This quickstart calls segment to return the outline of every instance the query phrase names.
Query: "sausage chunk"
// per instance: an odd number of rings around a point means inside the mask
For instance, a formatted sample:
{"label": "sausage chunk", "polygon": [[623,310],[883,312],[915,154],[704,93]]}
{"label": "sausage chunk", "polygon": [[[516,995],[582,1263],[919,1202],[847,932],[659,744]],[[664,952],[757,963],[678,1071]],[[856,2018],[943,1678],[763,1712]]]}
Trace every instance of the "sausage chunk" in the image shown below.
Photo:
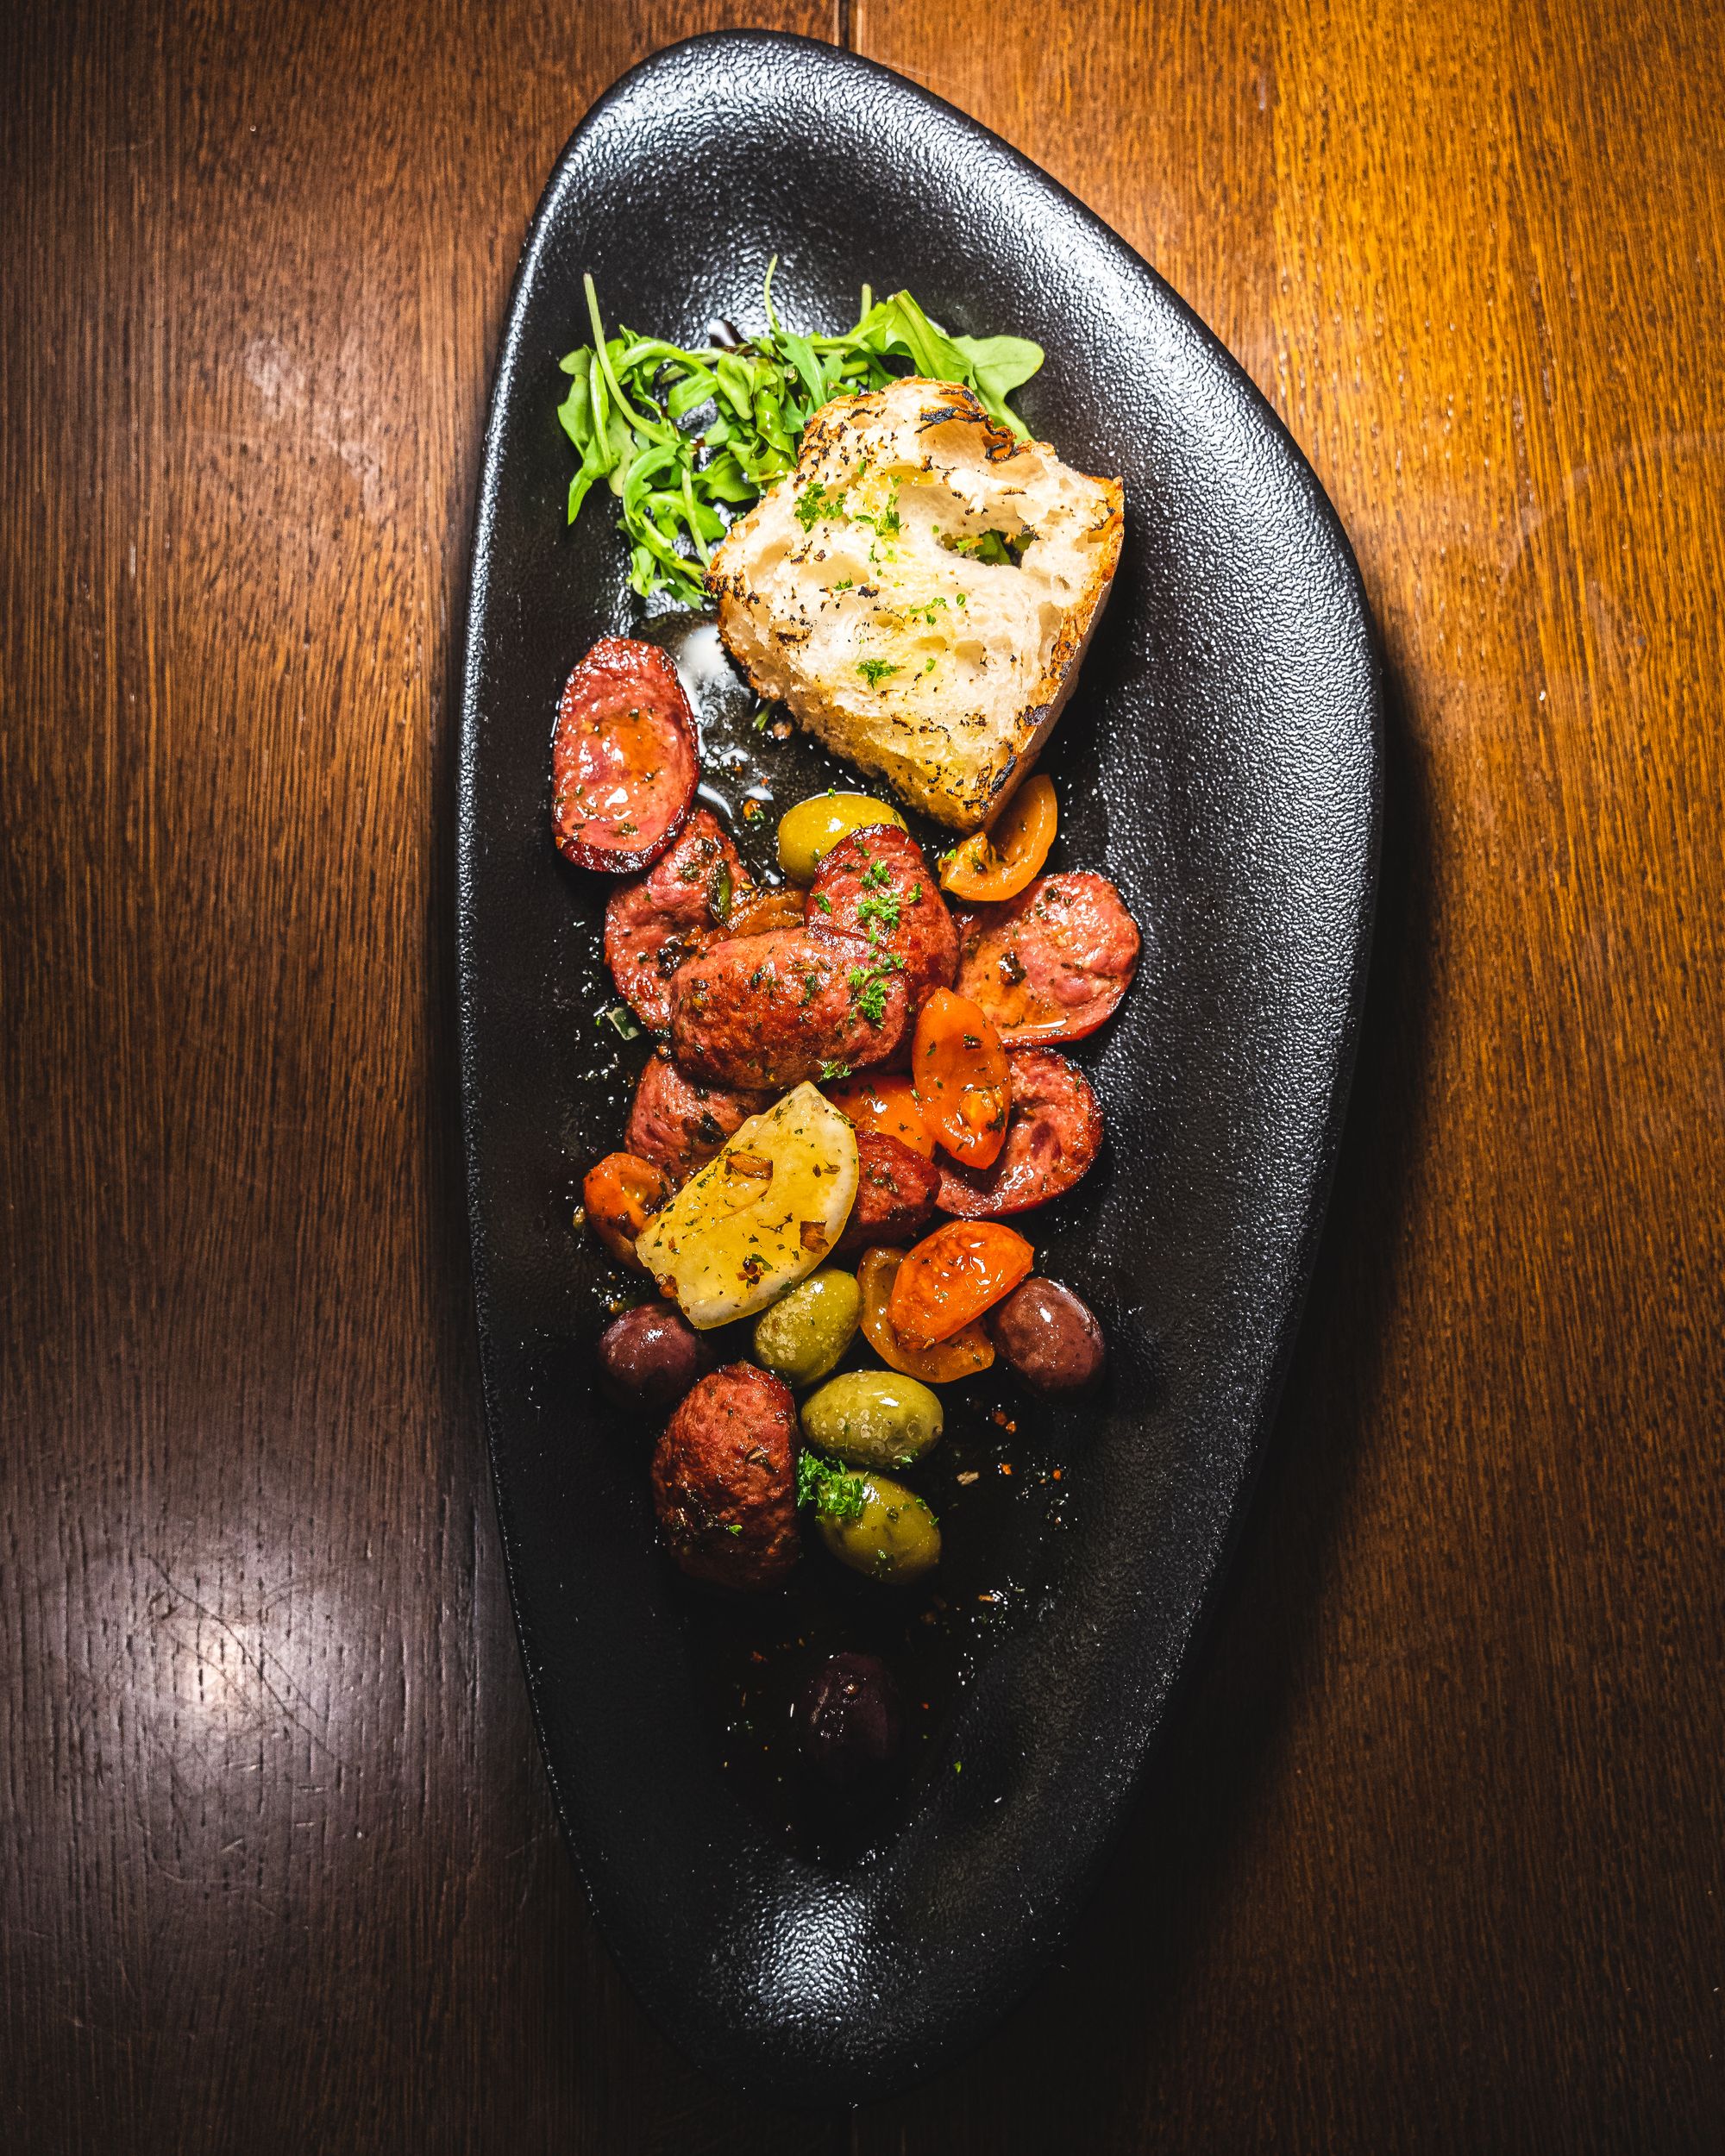
{"label": "sausage chunk", "polygon": [[1098,874],[1075,872],[1037,878],[1015,899],[979,909],[962,918],[958,992],[985,1009],[1006,1044],[1081,1038],[1101,1026],[1124,996],[1133,977],[1140,950],[1140,935],[1114,884]]}
{"label": "sausage chunk", "polygon": [[686,960],[724,932],[734,906],[752,893],[753,886],[728,836],[708,810],[696,812],[667,854],[647,875],[626,883],[612,893],[606,907],[604,951],[619,991],[647,1026],[662,1033],[670,1026],[670,978]]}
{"label": "sausage chunk", "polygon": [[663,1545],[679,1567],[692,1577],[750,1592],[774,1585],[792,1570],[800,1551],[795,1513],[794,1453],[797,1413],[794,1395],[781,1379],[746,1363],[733,1363],[705,1376],[685,1395],[658,1441],[650,1470],[656,1512]]}
{"label": "sausage chunk", "polygon": [[995,1219],[1041,1206],[1073,1187],[1090,1168],[1100,1150],[1104,1131],[1101,1109],[1088,1081],[1076,1065],[1053,1050],[1031,1047],[1008,1050],[1013,1103],[1000,1156],[987,1170],[943,1162],[938,1203],[942,1210],[963,1219]]}
{"label": "sausage chunk", "polygon": [[672,661],[661,648],[632,639],[607,637],[594,644],[571,674],[561,697],[552,748],[553,833],[560,850],[579,867],[623,874],[646,868],[665,852],[688,816],[699,778],[699,752],[692,713]]}
{"label": "sausage chunk", "polygon": [[829,849],[821,861],[806,899],[806,920],[812,933],[855,939],[898,960],[904,972],[913,1018],[933,987],[952,987],[959,963],[958,933],[938,887],[913,838],[897,825],[881,824],[856,830]]}
{"label": "sausage chunk", "polygon": [[674,1059],[690,1074],[727,1087],[781,1091],[802,1081],[885,1062],[905,1048],[910,1030],[903,974],[864,945],[781,931],[713,943],[681,967],[671,984],[671,1043]]}
{"label": "sausage chunk", "polygon": [[856,1198],[844,1232],[836,1249],[842,1253],[857,1253],[873,1245],[903,1244],[918,1237],[932,1216],[942,1179],[939,1169],[900,1140],[881,1131],[861,1130],[857,1134],[859,1181]]}
{"label": "sausage chunk", "polygon": [[656,1052],[643,1069],[631,1106],[625,1140],[627,1150],[658,1165],[680,1183],[716,1155],[726,1140],[748,1119],[770,1106],[773,1095],[766,1092],[728,1088],[686,1075],[662,1050]]}

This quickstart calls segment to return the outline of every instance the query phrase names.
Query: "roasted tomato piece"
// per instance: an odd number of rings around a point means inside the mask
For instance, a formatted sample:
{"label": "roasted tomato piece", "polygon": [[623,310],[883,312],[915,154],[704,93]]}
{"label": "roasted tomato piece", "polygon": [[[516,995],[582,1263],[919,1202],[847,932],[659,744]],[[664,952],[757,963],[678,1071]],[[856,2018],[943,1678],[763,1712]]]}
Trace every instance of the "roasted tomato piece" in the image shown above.
{"label": "roasted tomato piece", "polygon": [[869,1074],[824,1086],[827,1097],[850,1119],[860,1135],[871,1130],[894,1138],[930,1160],[935,1156],[935,1140],[925,1125],[914,1087],[910,1079],[890,1074]]}
{"label": "roasted tomato piece", "polygon": [[606,1248],[624,1263],[637,1265],[635,1239],[651,1217],[672,1195],[672,1181],[656,1164],[633,1154],[621,1151],[606,1155],[588,1171],[583,1181],[583,1203],[586,1221]]}
{"label": "roasted tomato piece", "polygon": [[612,873],[629,873],[647,868],[668,849],[691,811],[699,776],[699,753],[693,717],[674,665],[662,649],[636,640],[606,636],[593,646],[571,674],[560,701],[553,742],[553,824],[557,846],[577,866]]}
{"label": "roasted tomato piece", "polygon": [[797,930],[804,926],[805,895],[800,890],[764,890],[751,888],[734,906],[728,925],[728,933],[734,937],[748,937],[780,930]]}
{"label": "roasted tomato piece", "polygon": [[941,886],[965,899],[982,901],[1001,901],[1020,893],[1041,869],[1058,830],[1057,800],[1051,780],[1039,773],[1025,780],[989,826],[963,840],[940,860],[939,871]]}
{"label": "roasted tomato piece", "polygon": [[1011,1100],[1011,1075],[1005,1051],[994,1027],[979,1006],[950,990],[937,988],[924,1005],[917,1020],[913,1052],[913,1084],[925,1126],[954,1158],[975,1168],[987,1168],[995,1160],[1004,1143]]}
{"label": "roasted tomato piece", "polygon": [[933,1346],[916,1350],[899,1338],[888,1313],[893,1290],[906,1253],[896,1248],[879,1247],[866,1251],[856,1269],[862,1298],[861,1326],[870,1345],[889,1368],[932,1385],[958,1382],[988,1368],[995,1360],[995,1346],[981,1322],[968,1325]]}
{"label": "roasted tomato piece", "polygon": [[994,1221],[953,1221],[942,1225],[913,1248],[899,1269],[887,1312],[897,1338],[913,1350],[933,1347],[974,1322],[1029,1275],[1035,1258],[1031,1244],[1013,1230]]}

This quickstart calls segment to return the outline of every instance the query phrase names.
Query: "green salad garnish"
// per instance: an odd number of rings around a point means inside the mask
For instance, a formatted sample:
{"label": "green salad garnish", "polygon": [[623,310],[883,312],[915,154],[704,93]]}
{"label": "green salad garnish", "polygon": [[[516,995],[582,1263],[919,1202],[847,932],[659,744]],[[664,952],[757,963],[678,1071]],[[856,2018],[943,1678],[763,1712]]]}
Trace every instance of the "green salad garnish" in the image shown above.
{"label": "green salad garnish", "polygon": [[[994,419],[1023,439],[1029,431],[1005,400],[1043,364],[1040,347],[1023,338],[950,336],[933,323],[906,290],[876,303],[864,285],[860,317],[851,330],[831,336],[786,329],[774,310],[771,291],[775,257],[762,287],[768,329],[732,350],[712,345],[689,350],[623,329],[606,338],[592,277],[583,279],[593,340],[560,361],[571,383],[558,415],[580,461],[568,490],[568,518],[573,523],[593,485],[604,479],[620,504],[620,523],[630,542],[630,584],[643,599],[662,591],[692,605],[704,600],[704,570],[730,522],[793,469],[800,434],[814,412],[834,398],[878,388],[906,373],[957,382],[971,388]],[[827,505],[809,505],[810,520]]]}

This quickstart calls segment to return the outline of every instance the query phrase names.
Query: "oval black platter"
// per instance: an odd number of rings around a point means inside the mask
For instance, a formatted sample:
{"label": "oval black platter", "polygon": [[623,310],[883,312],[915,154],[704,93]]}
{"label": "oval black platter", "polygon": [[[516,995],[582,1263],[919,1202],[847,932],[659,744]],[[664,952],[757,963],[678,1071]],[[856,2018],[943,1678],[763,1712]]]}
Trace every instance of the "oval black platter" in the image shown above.
{"label": "oval black platter", "polygon": [[[502,1537],[533,1703],[559,1808],[603,1931],[649,2008],[681,2046],[715,2071],[781,2101],[844,2103],[908,2081],[976,2040],[1025,1990],[1091,1886],[1188,1659],[1251,1489],[1313,1259],[1345,1103],[1368,948],[1377,839],[1377,679],[1358,577],[1339,525],[1302,457],[1237,366],[1155,273],[1090,213],[1001,141],[903,79],[825,45],[731,32],[661,52],[610,91],[574,135],[538,209],[517,279],[490,411],[472,567],[460,776],[458,938],[470,1214],[488,1425]],[[811,1557],[794,1594],[746,1614],[685,1591],[655,1554],[645,1471],[651,1434],[608,1410],[592,1388],[591,1353],[616,1276],[571,1225],[582,1168],[617,1143],[639,1054],[607,1028],[597,937],[605,889],[561,864],[548,837],[548,736],[561,681],[593,637],[639,623],[607,500],[566,532],[558,355],[587,339],[580,277],[592,271],[609,322],[695,343],[715,317],[759,327],[762,272],[775,254],[775,304],[797,327],[847,327],[862,286],[910,289],[949,329],[1032,335],[1049,355],[1018,407],[1071,463],[1125,479],[1127,543],[1110,608],[1047,757],[1064,818],[1056,864],[1105,868],[1145,931],[1138,981],[1113,1024],[1080,1051],[1104,1100],[1110,1141],[1099,1169],[1033,1228],[1042,1269],[1079,1287],[1104,1316],[1113,1359],[1106,1394],[1086,1411],[1030,1409],[1000,1386],[954,1403],[941,1508],[950,1551],[935,1592],[906,1609],[860,1602]],[[812,1810],[781,1739],[789,1697],[812,1657],[848,1638],[898,1656],[913,1694],[912,1762],[894,1799],[859,1822]],[[806,744],[758,730],[707,633],[662,621],[699,691],[708,780],[758,862],[776,812],[827,768]]]}

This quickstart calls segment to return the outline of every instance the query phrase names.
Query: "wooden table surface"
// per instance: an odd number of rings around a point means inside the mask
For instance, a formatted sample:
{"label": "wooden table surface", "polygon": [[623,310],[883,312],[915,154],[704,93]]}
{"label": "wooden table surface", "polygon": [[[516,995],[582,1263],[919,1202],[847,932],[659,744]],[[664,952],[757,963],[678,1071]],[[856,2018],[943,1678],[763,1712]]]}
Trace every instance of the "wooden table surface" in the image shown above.
{"label": "wooden table surface", "polygon": [[[20,2152],[540,2151],[1023,2156],[1051,2152],[1715,2151],[1725,2143],[1722,1174],[1725,604],[1725,15],[1628,0],[1196,5],[961,0],[338,7],[34,3],[6,11],[0,684],[7,1312],[0,1501],[0,2120]],[[706,2082],[643,2016],[597,1938],[557,1833],[530,1726],[491,1515],[464,1250],[451,993],[455,633],[488,378],[519,238],[553,158],[589,101],[634,60],[689,31],[743,20],[850,39],[1006,134],[1140,248],[1230,344],[1309,455],[1358,549],[1390,680],[1383,901],[1363,1051],[1332,1221],[1272,1460],[1212,1646],[1095,1906],[1039,1990],[981,2054],[925,2089],[847,2118],[767,2113]]]}

